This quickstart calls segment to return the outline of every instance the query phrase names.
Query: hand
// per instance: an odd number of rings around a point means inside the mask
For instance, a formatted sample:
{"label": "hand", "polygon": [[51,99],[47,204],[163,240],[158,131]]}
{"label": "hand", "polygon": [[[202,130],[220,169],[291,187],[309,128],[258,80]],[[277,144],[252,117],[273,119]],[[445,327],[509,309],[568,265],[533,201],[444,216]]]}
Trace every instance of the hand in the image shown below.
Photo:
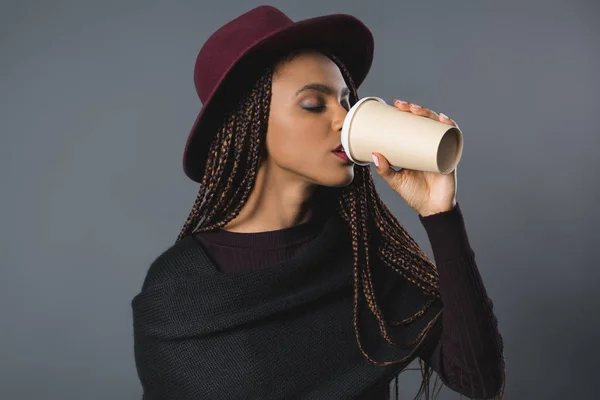
{"label": "hand", "polygon": [[[427,172],[405,169],[398,171],[392,169],[387,159],[381,153],[372,153],[378,175],[382,177],[407,203],[410,207],[414,209],[422,216],[426,216],[453,209],[456,205],[457,175],[456,170],[446,175],[434,172]],[[453,126],[457,126],[455,122],[443,114],[438,114],[426,108],[407,102],[396,100],[393,105],[402,112],[409,112],[426,118],[430,118]]]}

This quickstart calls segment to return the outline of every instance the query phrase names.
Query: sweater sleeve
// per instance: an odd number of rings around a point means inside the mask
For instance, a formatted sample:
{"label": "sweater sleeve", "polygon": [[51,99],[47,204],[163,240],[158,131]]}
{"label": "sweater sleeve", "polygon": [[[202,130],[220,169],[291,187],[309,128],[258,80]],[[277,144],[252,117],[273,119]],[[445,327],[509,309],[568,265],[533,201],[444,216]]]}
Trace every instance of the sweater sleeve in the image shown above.
{"label": "sweater sleeve", "polygon": [[442,328],[439,334],[427,345],[426,350],[420,357],[436,371],[446,386],[459,393],[472,398],[490,399],[500,394],[504,381],[503,341],[498,329],[492,301],[488,296],[477,266],[474,253],[469,242],[460,206],[458,204],[451,210],[425,217],[419,216],[429,238],[439,275],[439,289],[443,305]]}

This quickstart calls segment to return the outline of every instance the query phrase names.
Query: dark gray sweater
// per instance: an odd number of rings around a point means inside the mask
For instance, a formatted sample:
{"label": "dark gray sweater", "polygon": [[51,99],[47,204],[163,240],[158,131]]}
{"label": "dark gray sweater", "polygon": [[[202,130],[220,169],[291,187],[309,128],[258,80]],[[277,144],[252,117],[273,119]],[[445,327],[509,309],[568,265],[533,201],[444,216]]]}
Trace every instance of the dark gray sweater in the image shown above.
{"label": "dark gray sweater", "polygon": [[[142,291],[133,299],[136,364],[146,399],[274,399],[295,398],[318,399],[387,399],[389,381],[416,357],[421,357],[432,366],[449,388],[472,398],[491,398],[499,392],[502,382],[502,343],[492,305],[481,280],[467,236],[461,211],[459,205],[451,211],[421,218],[431,243],[440,278],[441,299],[415,324],[406,328],[390,328],[394,339],[410,342],[423,327],[443,309],[433,331],[411,355],[407,350],[394,349],[380,339],[378,329],[363,300],[360,313],[361,339],[367,353],[379,361],[406,357],[404,362],[383,367],[371,364],[358,351],[352,323],[352,262],[347,231],[339,219],[318,220],[280,231],[246,234],[223,231],[203,233],[184,239],[159,256],[149,270]],[[377,296],[388,319],[400,319],[409,315],[429,299],[413,286],[388,269],[374,266]]]}

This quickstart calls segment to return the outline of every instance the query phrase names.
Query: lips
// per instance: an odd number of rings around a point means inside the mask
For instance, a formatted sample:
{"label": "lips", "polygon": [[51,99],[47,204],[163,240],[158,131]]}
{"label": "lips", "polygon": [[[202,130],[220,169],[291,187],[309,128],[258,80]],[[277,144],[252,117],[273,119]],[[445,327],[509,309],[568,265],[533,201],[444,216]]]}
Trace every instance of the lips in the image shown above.
{"label": "lips", "polygon": [[350,165],[352,163],[345,151],[342,145],[340,145],[333,150],[332,151],[333,154],[343,160],[346,165]]}

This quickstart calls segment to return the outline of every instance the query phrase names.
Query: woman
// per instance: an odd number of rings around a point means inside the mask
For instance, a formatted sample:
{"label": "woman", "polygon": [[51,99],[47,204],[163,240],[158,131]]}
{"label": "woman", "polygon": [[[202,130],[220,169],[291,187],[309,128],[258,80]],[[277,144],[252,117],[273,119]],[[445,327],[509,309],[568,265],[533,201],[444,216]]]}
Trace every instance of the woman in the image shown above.
{"label": "woman", "polygon": [[[196,62],[195,84],[203,106],[187,141],[183,166],[188,177],[201,184],[198,197],[176,243],[157,258],[148,271],[141,291],[133,300],[136,365],[146,399],[388,399],[389,382],[413,360],[418,358],[424,375],[420,393],[429,398],[429,379],[433,370],[450,389],[473,398],[500,398],[504,381],[503,346],[494,315],[470,248],[456,195],[456,172],[446,175],[392,169],[380,153],[373,154],[378,174],[417,212],[429,236],[436,261],[434,265],[383,204],[376,191],[369,168],[353,164],[341,154],[341,127],[347,111],[358,99],[356,90],[367,74],[373,58],[373,38],[367,27],[350,15],[330,15],[295,23],[274,7],[259,6],[220,28],[203,46]],[[407,102],[396,101],[399,112],[410,112],[454,125],[448,117]]]}

